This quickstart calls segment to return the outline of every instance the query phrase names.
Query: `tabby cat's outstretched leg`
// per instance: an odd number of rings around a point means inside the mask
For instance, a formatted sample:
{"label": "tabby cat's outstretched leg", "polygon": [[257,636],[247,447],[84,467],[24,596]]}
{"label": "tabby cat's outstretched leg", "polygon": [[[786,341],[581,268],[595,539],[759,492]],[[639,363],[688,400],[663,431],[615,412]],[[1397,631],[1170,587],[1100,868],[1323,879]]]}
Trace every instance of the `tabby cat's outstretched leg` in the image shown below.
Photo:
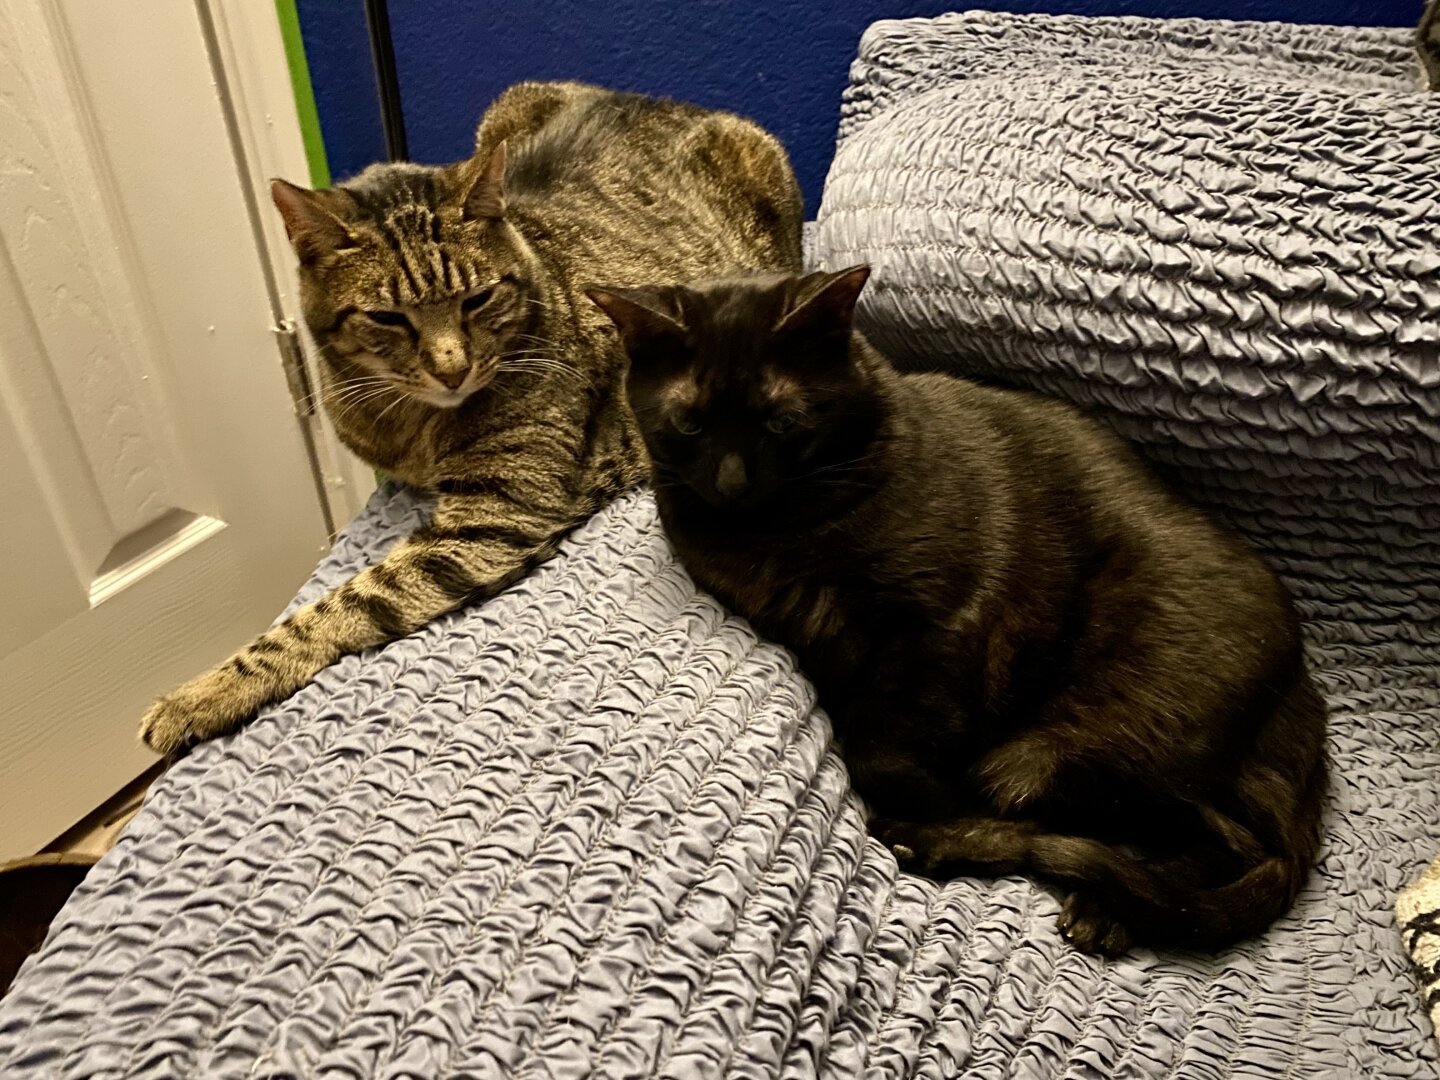
{"label": "tabby cat's outstretched leg", "polygon": [[318,600],[301,608],[221,664],[158,700],[141,720],[140,737],[160,754],[231,732],[265,706],[288,697],[340,657],[405,636],[469,599],[497,592],[555,553],[558,541],[581,517],[516,506],[497,499],[444,497],[431,525],[398,544],[384,560]]}
{"label": "tabby cat's outstretched leg", "polygon": [[1428,79],[1429,88],[1433,91],[1440,91],[1440,0],[1427,0],[1417,32],[1416,46]]}

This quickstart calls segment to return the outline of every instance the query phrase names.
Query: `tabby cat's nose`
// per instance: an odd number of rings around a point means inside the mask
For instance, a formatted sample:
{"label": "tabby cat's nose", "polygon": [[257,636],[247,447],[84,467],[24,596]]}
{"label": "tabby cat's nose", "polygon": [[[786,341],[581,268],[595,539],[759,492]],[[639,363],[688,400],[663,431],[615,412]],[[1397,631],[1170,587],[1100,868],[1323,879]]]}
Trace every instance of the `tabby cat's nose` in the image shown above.
{"label": "tabby cat's nose", "polygon": [[718,492],[727,497],[736,495],[744,491],[748,483],[744,462],[738,454],[731,453],[725,455],[720,461],[716,476],[715,485]]}

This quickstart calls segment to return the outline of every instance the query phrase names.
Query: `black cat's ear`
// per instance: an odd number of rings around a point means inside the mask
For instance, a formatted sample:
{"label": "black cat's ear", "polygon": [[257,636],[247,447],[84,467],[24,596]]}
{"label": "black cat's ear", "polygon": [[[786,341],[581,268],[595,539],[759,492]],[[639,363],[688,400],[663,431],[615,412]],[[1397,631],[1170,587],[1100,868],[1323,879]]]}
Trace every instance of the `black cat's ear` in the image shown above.
{"label": "black cat's ear", "polygon": [[356,240],[345,223],[326,204],[330,197],[325,193],[313,191],[277,178],[271,181],[272,199],[284,222],[289,239],[301,263],[312,263],[321,257],[356,245]]}
{"label": "black cat's ear", "polygon": [[800,279],[785,313],[774,328],[776,333],[800,332],[823,334],[850,335],[855,307],[861,292],[870,274],[869,266],[861,265],[836,272],[817,272]]}
{"label": "black cat's ear", "polygon": [[501,141],[473,173],[462,203],[462,215],[469,220],[498,220],[504,217],[506,206],[504,177],[507,161],[506,141]]}
{"label": "black cat's ear", "polygon": [[588,286],[583,291],[614,323],[624,344],[632,356],[658,345],[675,343],[684,340],[684,325],[679,321],[668,291],[653,287],[623,288]]}

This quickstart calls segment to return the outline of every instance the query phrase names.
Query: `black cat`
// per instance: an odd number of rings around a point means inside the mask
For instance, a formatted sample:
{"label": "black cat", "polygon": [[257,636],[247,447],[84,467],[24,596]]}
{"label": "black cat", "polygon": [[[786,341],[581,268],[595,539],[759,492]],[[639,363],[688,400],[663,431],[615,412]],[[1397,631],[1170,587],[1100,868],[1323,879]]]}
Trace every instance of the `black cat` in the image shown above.
{"label": "black cat", "polygon": [[651,455],[661,518],[694,578],[768,637],[794,650],[830,712],[853,783],[872,808],[871,830],[906,864],[930,875],[1027,871],[1072,887],[1059,923],[1064,936],[1083,950],[1115,955],[1132,941],[1215,947],[1258,932],[1289,907],[1314,858],[1324,786],[1323,705],[1306,671],[1291,601],[1262,561],[1200,512],[1164,491],[1124,444],[1066,404],[938,375],[898,374],[850,325],[868,269],[800,276],[758,276],[679,287],[589,290],[616,324],[632,361],[627,390]]}

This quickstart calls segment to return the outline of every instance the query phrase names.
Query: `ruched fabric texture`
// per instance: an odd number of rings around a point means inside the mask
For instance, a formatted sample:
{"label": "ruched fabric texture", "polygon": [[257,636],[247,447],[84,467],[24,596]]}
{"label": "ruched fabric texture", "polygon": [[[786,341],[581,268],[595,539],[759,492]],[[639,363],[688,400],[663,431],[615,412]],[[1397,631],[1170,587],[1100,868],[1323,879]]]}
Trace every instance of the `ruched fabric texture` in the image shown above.
{"label": "ruched fabric texture", "polygon": [[[873,28],[852,74],[841,149],[813,244],[823,263],[875,262],[866,328],[903,362],[941,362],[1061,393],[1097,411],[1259,544],[1296,590],[1318,679],[1330,700],[1333,779],[1322,860],[1295,909],[1264,937],[1214,956],[1140,950],[1110,963],[1077,954],[1058,938],[1056,893],[1018,878],[933,884],[902,874],[865,832],[811,689],[789,659],[697,591],[665,543],[649,495],[627,496],[580,529],[557,558],[494,600],[459,611],[388,647],[344,660],[232,738],[200,747],[158,783],[142,811],[71,901],[0,1006],[0,1078],[181,1077],[874,1077],[1433,1078],[1436,1058],[1391,915],[1395,892],[1440,849],[1440,519],[1435,478],[1436,122],[1408,92],[1401,33],[967,16]],[[417,526],[426,508],[411,492],[383,489],[301,593],[313,599]],[[1262,168],[1233,145],[1246,137],[1277,162]]]}
{"label": "ruched fabric texture", "polygon": [[[1333,777],[1322,863],[1298,909],[1263,941],[1181,973],[1168,962],[1139,974],[1112,967],[1100,990],[1076,995],[1060,965],[1024,1007],[1038,1017],[1061,1015],[1087,1033],[1113,1021],[1100,1057],[1072,1042],[1056,1075],[1178,1075],[1395,1077],[1436,1076],[1435,1051],[1392,916],[1395,893],[1440,851],[1440,95],[1423,93],[1409,31],[1205,22],[974,14],[874,24],[864,37],[842,108],[841,143],[810,240],[812,261],[829,270],[868,261],[875,271],[862,301],[861,326],[899,365],[957,371],[1070,399],[1118,430],[1193,497],[1240,529],[1286,577],[1305,619],[1310,658],[1329,703]],[[1157,1058],[1137,1041],[1158,1024],[1177,1045]],[[1025,1076],[1027,1047],[1054,1034],[1034,1025],[1012,1062]],[[1245,1003],[1218,1025],[1195,1002]],[[1016,1008],[997,995],[990,1012]]]}

